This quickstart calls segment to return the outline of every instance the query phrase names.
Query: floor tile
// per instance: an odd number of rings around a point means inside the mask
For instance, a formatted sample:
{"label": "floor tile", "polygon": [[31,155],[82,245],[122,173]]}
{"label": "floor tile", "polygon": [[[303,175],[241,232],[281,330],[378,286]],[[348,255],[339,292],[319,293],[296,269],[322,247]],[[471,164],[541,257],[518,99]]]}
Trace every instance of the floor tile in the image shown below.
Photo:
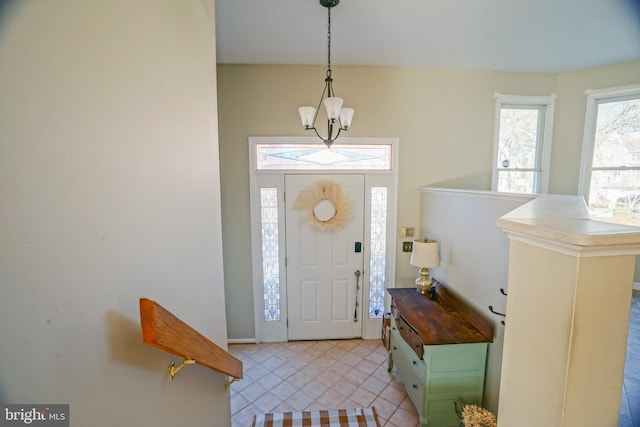
{"label": "floor tile", "polygon": [[398,408],[393,414],[388,421],[398,426],[414,427],[418,426],[419,422],[419,417],[418,419],[417,413],[412,413],[401,408]]}
{"label": "floor tile", "polygon": [[253,402],[253,405],[258,408],[261,412],[266,413],[270,412],[279,405],[283,403],[280,397],[271,392],[267,392],[259,398]]}
{"label": "floor tile", "polygon": [[[416,415],[402,406],[404,396],[398,391],[404,389],[394,373],[387,372],[386,351],[379,340],[355,340],[302,341],[286,343],[251,345],[230,345],[230,352],[243,361],[245,370],[245,379],[232,385],[231,391],[233,427],[245,427],[250,425],[254,415],[259,413],[376,406],[379,415],[387,415],[380,418],[382,427],[395,412],[401,410],[395,418],[404,420]],[[394,382],[397,388],[389,388]]]}
{"label": "floor tile", "polygon": [[251,425],[253,419],[256,414],[263,413],[259,409],[252,405],[248,405],[248,406],[232,416],[232,427],[247,427]]}
{"label": "floor tile", "polygon": [[379,379],[373,375],[372,375],[360,385],[362,388],[371,392],[376,395],[379,395],[387,386],[389,382],[387,380],[386,382]]}
{"label": "floor tile", "polygon": [[398,405],[390,402],[381,397],[377,397],[374,401],[371,406],[375,407],[378,414],[387,420],[391,419],[390,418],[397,409]]}

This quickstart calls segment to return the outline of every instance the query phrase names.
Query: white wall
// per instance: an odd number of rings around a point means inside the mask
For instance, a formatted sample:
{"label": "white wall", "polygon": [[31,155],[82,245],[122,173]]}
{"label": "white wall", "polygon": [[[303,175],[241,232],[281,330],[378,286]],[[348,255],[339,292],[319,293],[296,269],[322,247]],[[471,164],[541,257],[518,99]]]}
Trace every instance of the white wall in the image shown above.
{"label": "white wall", "polygon": [[219,345],[226,346],[218,156],[214,20],[212,0],[115,0],[105,1],[61,0],[56,2],[23,0],[5,5],[0,22],[0,304],[0,401],[11,403],[70,403],[72,426],[130,426],[229,425],[229,396],[223,385],[224,377],[200,366],[186,367],[170,384],[165,374],[168,364],[179,359],[142,343],[139,323],[138,298],[152,298]]}
{"label": "white wall", "polygon": [[509,241],[504,233],[496,224],[498,218],[535,198],[529,195],[519,195],[481,191],[471,191],[423,188],[421,195],[421,210],[420,233],[439,242],[441,261],[440,266],[432,269],[432,275],[474,307],[495,325],[494,341],[489,346],[485,387],[484,406],[497,415],[500,386],[504,333],[506,328],[499,322],[505,318],[494,314],[487,309],[490,305],[498,312],[505,313],[507,298],[500,293],[500,289],[508,290]]}

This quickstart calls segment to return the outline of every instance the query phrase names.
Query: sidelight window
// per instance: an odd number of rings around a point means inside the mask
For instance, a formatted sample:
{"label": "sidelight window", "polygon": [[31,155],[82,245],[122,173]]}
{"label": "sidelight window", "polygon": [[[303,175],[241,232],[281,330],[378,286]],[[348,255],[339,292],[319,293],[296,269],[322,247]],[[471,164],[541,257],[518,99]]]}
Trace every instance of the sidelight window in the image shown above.
{"label": "sidelight window", "polygon": [[386,278],[386,244],[387,212],[387,187],[373,187],[371,190],[371,230],[370,241],[371,249],[370,253],[369,296],[369,306],[368,308],[369,318],[382,317],[384,309]]}
{"label": "sidelight window", "polygon": [[262,260],[263,285],[264,295],[264,321],[277,321],[281,320],[280,297],[279,251],[278,228],[278,188],[260,188],[261,202]]}

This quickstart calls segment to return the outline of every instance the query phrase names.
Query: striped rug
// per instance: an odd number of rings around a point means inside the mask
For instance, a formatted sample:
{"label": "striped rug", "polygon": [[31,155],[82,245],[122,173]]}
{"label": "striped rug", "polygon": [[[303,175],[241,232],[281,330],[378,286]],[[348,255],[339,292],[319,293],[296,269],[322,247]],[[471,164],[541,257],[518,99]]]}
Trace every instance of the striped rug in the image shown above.
{"label": "striped rug", "polygon": [[297,412],[272,413],[255,415],[252,427],[380,427],[375,408],[365,408],[309,411]]}

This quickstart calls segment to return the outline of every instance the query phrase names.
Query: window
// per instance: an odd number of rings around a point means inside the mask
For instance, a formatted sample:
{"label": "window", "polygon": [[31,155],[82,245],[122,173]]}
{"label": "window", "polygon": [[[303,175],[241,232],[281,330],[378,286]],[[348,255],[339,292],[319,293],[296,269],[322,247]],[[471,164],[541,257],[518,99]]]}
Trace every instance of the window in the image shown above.
{"label": "window", "polygon": [[313,145],[309,144],[261,143],[256,143],[256,170],[383,170],[390,171],[392,164],[392,144],[343,144],[334,146],[329,151],[321,142]]}
{"label": "window", "polygon": [[370,253],[369,296],[369,305],[368,310],[369,318],[373,318],[382,317],[384,309],[385,303],[386,271],[386,248],[387,208],[387,187],[371,187],[371,232],[370,241],[371,249]]}
{"label": "window", "polygon": [[543,97],[520,97],[496,95],[496,111],[494,169],[492,184],[493,191],[520,193],[546,193],[548,189],[551,141],[553,121],[555,96]]}
{"label": "window", "polygon": [[280,298],[279,255],[278,218],[278,188],[260,188],[261,212],[262,254],[263,289],[264,299],[264,321],[278,321],[281,319]]}
{"label": "window", "polygon": [[582,168],[580,178],[580,190],[587,201],[590,215],[596,219],[639,226],[640,222],[640,85],[600,91],[588,91],[583,146]]}

